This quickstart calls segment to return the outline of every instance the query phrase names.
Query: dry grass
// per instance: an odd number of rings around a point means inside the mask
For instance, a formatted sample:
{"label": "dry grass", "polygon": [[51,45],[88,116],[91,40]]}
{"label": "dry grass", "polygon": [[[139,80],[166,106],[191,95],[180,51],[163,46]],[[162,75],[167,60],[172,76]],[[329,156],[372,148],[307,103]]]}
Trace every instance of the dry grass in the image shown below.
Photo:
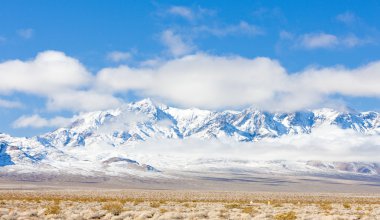
{"label": "dry grass", "polygon": [[242,211],[242,213],[251,214],[249,215],[256,213],[257,211],[252,207],[245,207],[241,209]]}
{"label": "dry grass", "polygon": [[242,206],[241,205],[236,203],[231,203],[233,204],[227,204],[223,206],[227,209],[238,209]]}
{"label": "dry grass", "polygon": [[348,203],[343,203],[343,207],[346,209],[351,209],[351,205]]}
{"label": "dry grass", "polygon": [[161,214],[168,212],[168,210],[163,208],[160,208],[159,211]]}
{"label": "dry grass", "polygon": [[150,207],[154,208],[158,208],[162,205],[158,202],[152,202],[151,204],[150,202]]}
{"label": "dry grass", "polygon": [[326,212],[329,212],[333,209],[331,203],[320,203],[319,205],[322,210]]}
{"label": "dry grass", "polygon": [[56,215],[60,213],[61,212],[61,208],[60,207],[59,202],[54,202],[54,203],[47,206],[44,213],[46,214],[44,215]]}
{"label": "dry grass", "polygon": [[[303,219],[324,219],[329,215],[333,220],[337,215],[342,219],[351,219],[352,216],[367,219],[376,219],[380,213],[380,198],[371,196],[367,197],[350,197],[328,196],[318,197],[318,195],[294,196],[288,194],[274,193],[262,196],[258,194],[254,196],[249,194],[240,196],[238,192],[229,193],[209,192],[147,191],[116,191],[108,192],[68,191],[0,191],[0,219],[68,219],[109,219],[113,218],[124,219],[145,219],[149,218],[158,219],[244,219],[248,218],[261,219],[290,220],[298,218]],[[271,205],[267,205],[269,200]]]}
{"label": "dry grass", "polygon": [[296,213],[293,211],[289,211],[291,212],[282,213],[275,215],[274,218],[276,220],[296,220],[297,218]]}
{"label": "dry grass", "polygon": [[134,201],[133,199],[133,204],[134,206],[138,205],[143,202],[145,201],[141,199],[135,199]]}
{"label": "dry grass", "polygon": [[124,209],[123,206],[124,205],[120,202],[108,202],[104,204],[103,203],[102,209],[105,210],[106,210],[114,215],[120,215]]}
{"label": "dry grass", "polygon": [[272,206],[276,208],[281,207],[282,207],[282,204],[280,203],[273,203]]}

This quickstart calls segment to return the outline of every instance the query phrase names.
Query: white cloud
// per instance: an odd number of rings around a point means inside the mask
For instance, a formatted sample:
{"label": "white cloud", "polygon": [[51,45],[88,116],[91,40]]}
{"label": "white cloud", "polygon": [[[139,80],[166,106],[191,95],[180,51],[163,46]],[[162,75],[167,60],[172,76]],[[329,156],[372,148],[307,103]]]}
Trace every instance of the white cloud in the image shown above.
{"label": "white cloud", "polygon": [[130,112],[120,112],[122,113],[118,114],[116,118],[112,118],[102,125],[96,132],[98,134],[109,134],[110,131],[115,131],[120,130],[118,131],[125,130],[134,129],[135,125],[139,123],[143,123],[148,121],[149,120],[148,116],[142,113]]}
{"label": "white cloud", "polygon": [[34,30],[31,28],[27,28],[25,29],[21,29],[17,31],[18,35],[23,38],[25,39],[29,39],[33,37],[34,33]]}
{"label": "white cloud", "polygon": [[67,91],[60,93],[56,93],[49,97],[47,104],[47,108],[52,111],[56,110],[60,110],[64,109],[78,112],[82,111],[86,111],[103,110],[117,107],[121,105],[122,101],[110,94],[102,93],[95,91],[90,90],[86,91],[77,91],[73,90],[71,91]]}
{"label": "white cloud", "polygon": [[172,162],[166,160],[170,158],[183,161],[188,161],[192,159],[226,159],[231,160],[266,161],[284,160],[291,161],[307,161],[311,160],[328,161],[355,162],[359,161],[364,162],[379,162],[378,156],[380,152],[380,136],[376,135],[373,136],[363,135],[349,129],[345,130],[332,126],[323,126],[314,129],[312,133],[308,134],[290,135],[272,139],[274,138],[263,139],[257,142],[237,143],[233,140],[227,139],[207,140],[191,139],[177,140],[173,139],[169,140],[153,140],[140,143],[134,148],[130,149],[130,153],[137,154],[141,154],[146,158],[161,158],[161,160],[152,162],[152,159],[149,164],[166,161],[169,165]]}
{"label": "white cloud", "polygon": [[193,51],[194,48],[193,47],[190,43],[185,43],[181,37],[181,36],[176,34],[171,30],[166,30],[162,33],[161,38],[161,40],[165,46],[167,46],[170,53],[174,56],[179,56],[183,55],[188,54]]}
{"label": "white cloud", "polygon": [[192,21],[199,20],[205,17],[206,16],[212,16],[216,14],[216,11],[199,7],[195,8],[191,8],[182,6],[172,6],[168,8],[165,14],[173,15],[174,16],[178,16],[183,18],[189,21]]}
{"label": "white cloud", "polygon": [[29,116],[22,116],[13,122],[12,126],[15,128],[24,128],[29,127],[33,128],[52,127],[56,127],[54,128],[60,127],[64,127],[70,124],[73,120],[72,118],[59,117],[56,117],[49,119],[44,118],[36,114]]}
{"label": "white cloud", "polygon": [[353,13],[348,11],[347,12],[340,14],[339,13],[336,17],[336,19],[339,21],[346,24],[351,24],[357,20],[357,16]]}
{"label": "white cloud", "polygon": [[291,32],[285,31],[280,31],[279,35],[280,37],[280,39],[286,40],[290,40],[294,38],[294,36]]}
{"label": "white cloud", "polygon": [[[199,53],[161,61],[152,66],[131,67],[124,65],[112,68],[104,68],[93,76],[75,59],[67,56],[60,52],[48,51],[39,54],[35,59],[28,61],[13,60],[0,63],[0,94],[11,94],[17,92],[36,95],[47,98],[47,109],[53,111],[65,109],[76,112],[114,108],[124,103],[117,95],[132,92],[138,96],[145,97],[151,97],[168,104],[173,104],[184,107],[196,107],[210,109],[238,108],[252,105],[260,109],[275,111],[290,111],[325,106],[330,106],[338,102],[330,98],[333,94],[353,97],[380,97],[380,90],[378,84],[380,80],[380,61],[371,63],[358,68],[350,69],[342,67],[314,68],[309,68],[300,72],[290,74],[275,60],[262,57],[251,59],[238,56],[217,56]],[[0,105],[10,107],[18,107],[18,103],[2,100]]]}
{"label": "white cloud", "polygon": [[380,88],[377,83],[380,79],[380,62],[376,62],[354,69],[348,69],[341,67],[319,68],[310,68],[295,74],[289,74],[277,61],[266,58],[249,59],[240,57],[221,57],[204,54],[197,54],[171,60],[154,67],[131,68],[127,66],[123,66],[116,68],[107,68],[100,71],[96,78],[96,90],[117,93],[124,93],[128,91],[133,91],[140,95],[153,97],[163,102],[173,103],[185,107],[198,107],[211,109],[226,108],[236,108],[243,106],[252,105],[260,109],[287,111],[318,107],[333,103],[329,96],[339,94],[347,96],[368,97],[380,97]]}
{"label": "white cloud", "polygon": [[23,106],[22,103],[14,101],[4,100],[5,99],[0,99],[0,107],[9,108],[21,108]]}
{"label": "white cloud", "polygon": [[[93,77],[79,61],[60,52],[54,51],[46,51],[38,54],[34,59],[28,61],[12,60],[0,63],[0,94],[10,94],[18,92],[22,93],[31,94],[44,97],[48,100],[47,104],[48,110],[59,110],[64,109],[74,111],[85,111],[96,110],[114,107],[120,103],[119,99],[107,94],[102,94],[96,91],[91,90]],[[2,103],[8,105],[11,103]]]}
{"label": "white cloud", "polygon": [[127,52],[117,51],[113,51],[107,54],[107,59],[114,62],[119,62],[128,61],[131,57],[132,56],[131,53]]}
{"label": "white cloud", "polygon": [[193,20],[195,16],[192,10],[189,8],[181,6],[173,6],[169,8],[168,12],[171,14],[179,16],[184,18],[188,20]]}
{"label": "white cloud", "polygon": [[355,69],[347,69],[342,67],[320,68],[321,69],[315,68],[307,69],[301,73],[291,76],[295,84],[294,86],[302,91],[306,91],[310,93],[327,95],[332,94],[340,94],[349,96],[380,97],[380,89],[378,86],[378,82],[380,82],[380,62],[377,61]]}
{"label": "white cloud", "polygon": [[342,45],[348,47],[354,47],[363,45],[368,44],[374,43],[374,41],[370,38],[360,38],[355,35],[351,34],[340,38],[340,45]]}
{"label": "white cloud", "polygon": [[104,90],[112,89],[116,92],[119,91],[134,90],[139,91],[141,95],[154,97],[184,106],[193,106],[211,108],[244,105],[264,102],[270,100],[275,94],[277,90],[283,88],[282,84],[287,80],[285,70],[275,61],[265,58],[247,59],[239,57],[216,57],[203,54],[197,54],[169,61],[158,67],[154,68],[150,68],[132,69],[125,66],[117,68],[108,68],[99,72],[97,76],[97,86]]}
{"label": "white cloud", "polygon": [[[307,49],[329,48],[340,47],[354,47],[370,43],[373,42],[369,39],[362,39],[353,34],[349,34],[345,36],[338,36],[330,34],[322,33],[314,33],[310,34],[305,34],[299,37],[299,41],[298,44],[303,47]],[[292,38],[288,38],[286,39],[290,39]],[[282,37],[282,35],[279,36]],[[286,38],[281,38],[284,39]]]}
{"label": "white cloud", "polygon": [[301,45],[308,49],[323,48],[330,48],[336,46],[338,43],[339,42],[337,37],[335,35],[322,33],[319,33],[315,34],[306,34],[302,36],[301,37]]}
{"label": "white cloud", "polygon": [[39,95],[48,96],[53,93],[71,89],[79,88],[89,83],[92,79],[91,75],[80,62],[73,58],[66,56],[64,53],[55,51],[47,51],[38,54],[35,59],[27,61],[12,60],[0,63],[0,93],[25,92]]}
{"label": "white cloud", "polygon": [[206,33],[220,37],[223,37],[229,35],[239,35],[237,34],[255,36],[264,34],[264,32],[257,26],[244,21],[242,21],[239,23],[234,25],[220,26],[216,27],[204,26],[195,27],[193,32],[202,33]]}

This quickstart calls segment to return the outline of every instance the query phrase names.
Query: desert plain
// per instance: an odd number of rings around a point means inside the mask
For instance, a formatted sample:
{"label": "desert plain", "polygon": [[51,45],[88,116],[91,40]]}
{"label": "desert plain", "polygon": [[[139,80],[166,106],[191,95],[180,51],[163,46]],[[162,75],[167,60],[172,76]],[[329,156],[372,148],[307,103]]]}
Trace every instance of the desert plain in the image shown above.
{"label": "desert plain", "polygon": [[[380,197],[379,188],[375,180],[367,181],[359,180],[355,181],[338,179],[326,179],[322,181],[308,181],[303,177],[288,179],[284,177],[274,177],[258,182],[249,181],[235,178],[218,180],[215,176],[211,179],[205,179],[194,181],[181,179],[174,185],[151,180],[124,182],[95,181],[82,183],[58,180],[54,181],[33,182],[29,180],[4,180],[0,179],[0,220],[23,219],[70,219],[74,220],[91,219],[248,219],[288,220],[301,219],[307,220],[318,219],[366,219],[371,220],[380,219]],[[275,181],[276,178],[283,179],[288,181]],[[172,184],[176,182],[172,180]]]}

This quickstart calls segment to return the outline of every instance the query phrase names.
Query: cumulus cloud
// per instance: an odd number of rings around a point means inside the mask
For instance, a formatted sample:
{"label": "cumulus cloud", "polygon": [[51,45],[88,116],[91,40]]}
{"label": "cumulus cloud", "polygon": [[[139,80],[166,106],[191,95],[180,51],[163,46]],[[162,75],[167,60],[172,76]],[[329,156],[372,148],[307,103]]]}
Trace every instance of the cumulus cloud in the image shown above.
{"label": "cumulus cloud", "polygon": [[204,54],[197,54],[171,60],[154,67],[131,68],[127,66],[103,69],[96,75],[96,90],[112,93],[121,93],[129,91],[134,91],[141,96],[150,96],[165,102],[173,103],[185,107],[196,107],[216,109],[221,108],[230,108],[251,105],[261,109],[271,110],[288,111],[317,107],[330,102],[329,96],[339,94],[347,96],[366,97],[380,97],[380,90],[377,84],[380,80],[380,62],[374,62],[355,69],[348,69],[343,67],[315,68],[310,68],[298,73],[289,74],[277,61],[266,58],[247,59],[238,56],[226,57],[221,57]]}
{"label": "cumulus cloud", "polygon": [[25,39],[29,39],[33,37],[34,33],[34,30],[31,28],[27,28],[25,29],[21,29],[17,31],[18,35],[23,38]]}
{"label": "cumulus cloud", "polygon": [[30,127],[34,128],[51,127],[64,127],[70,124],[73,120],[72,118],[59,117],[56,117],[49,119],[44,118],[39,115],[35,114],[34,115],[28,116],[22,116],[13,122],[12,126],[15,128],[23,128]]}
{"label": "cumulus cloud", "polygon": [[[13,60],[0,63],[0,94],[7,95],[20,92],[45,97],[47,109],[52,111],[67,110],[76,112],[98,110],[113,108],[123,104],[123,100],[117,96],[132,92],[139,97],[151,97],[165,103],[183,107],[193,107],[213,109],[239,108],[249,106],[271,111],[291,111],[303,109],[339,105],[331,97],[337,95],[352,97],[380,97],[380,90],[378,84],[380,80],[380,61],[374,62],[357,68],[351,69],[340,66],[321,68],[309,68],[297,73],[288,73],[284,67],[278,62],[269,58],[261,57],[251,59],[238,56],[218,56],[199,53],[161,61],[153,65],[134,67],[123,65],[116,67],[102,69],[92,76],[80,62],[59,52],[48,51],[39,54],[35,59],[28,61]],[[17,107],[18,103],[8,102],[3,100],[0,104],[4,107]]]}
{"label": "cumulus cloud", "polygon": [[[184,106],[194,106],[212,108],[216,108],[224,106],[229,106],[244,105],[250,103],[260,103],[272,98],[275,94],[276,90],[282,88],[282,84],[287,80],[285,70],[280,66],[278,62],[265,58],[259,58],[251,60],[238,57],[216,57],[202,54],[188,56],[170,61],[156,68],[152,68],[132,69],[125,66],[118,68],[108,68],[100,71],[97,77],[97,86],[105,90],[112,89],[117,92],[123,91],[131,89],[139,91],[145,96],[150,96],[160,98]],[[118,78],[120,80],[109,80]]]}
{"label": "cumulus cloud", "polygon": [[87,90],[89,91],[77,91],[73,90],[54,94],[48,97],[47,108],[50,110],[69,110],[78,112],[80,111],[84,111],[103,110],[117,107],[121,105],[122,101],[112,95],[113,94],[102,93],[95,91]]}
{"label": "cumulus cloud", "polygon": [[188,54],[194,50],[194,47],[189,43],[184,41],[180,35],[176,34],[171,30],[165,30],[161,35],[161,40],[164,45],[167,46],[169,52],[174,56],[179,56],[183,55]]}
{"label": "cumulus cloud", "polygon": [[[0,94],[10,95],[13,93],[22,93],[36,95],[47,99],[47,107],[51,110],[60,110],[65,109],[73,111],[85,111],[96,110],[115,107],[120,104],[120,100],[109,94],[102,94],[96,91],[91,90],[94,78],[78,60],[68,56],[61,52],[55,51],[46,51],[38,54],[34,59],[26,61],[16,60],[6,61],[0,64]],[[0,105],[4,107],[16,107],[18,103],[13,103],[2,101]]]}
{"label": "cumulus cloud", "polygon": [[107,54],[107,59],[114,62],[120,62],[129,60],[131,57],[132,56],[131,53],[127,52],[117,51],[112,51]]}
{"label": "cumulus cloud", "polygon": [[296,87],[302,91],[307,91],[311,93],[318,93],[327,95],[330,94],[340,94],[350,96],[354,96],[361,97],[359,96],[372,97],[380,97],[380,90],[377,86],[380,79],[380,62],[377,61],[355,69],[349,69],[342,67],[320,68],[312,68],[291,76],[293,80],[297,85]]}
{"label": "cumulus cloud", "polygon": [[0,93],[22,92],[40,95],[49,96],[50,94],[70,89],[78,88],[91,82],[92,76],[78,60],[67,56],[64,53],[55,51],[47,51],[38,54],[35,59],[27,61],[12,60],[0,63]]}

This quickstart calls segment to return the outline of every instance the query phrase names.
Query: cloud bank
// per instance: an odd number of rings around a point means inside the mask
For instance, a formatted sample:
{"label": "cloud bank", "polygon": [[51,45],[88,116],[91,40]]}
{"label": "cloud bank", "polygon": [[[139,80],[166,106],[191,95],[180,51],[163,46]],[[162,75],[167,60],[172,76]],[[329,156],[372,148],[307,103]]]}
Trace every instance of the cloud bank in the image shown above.
{"label": "cloud bank", "polygon": [[[76,59],[57,51],[45,51],[37,55],[34,59],[25,61],[17,60],[6,61],[0,64],[0,93],[3,97],[10,96],[15,93],[24,93],[46,98],[46,109],[52,111],[67,110],[75,112],[98,110],[117,107],[125,101],[118,96],[131,92],[140,97],[151,97],[165,103],[183,107],[195,107],[209,109],[217,109],[238,108],[252,106],[262,110],[279,111],[291,111],[337,104],[331,97],[335,95],[340,95],[350,97],[380,97],[380,61],[372,62],[356,68],[351,69],[340,66],[317,68],[313,67],[294,73],[290,73],[277,61],[266,57],[248,58],[237,56],[218,56],[202,53],[193,54],[161,61],[152,66],[140,66],[134,67],[126,65],[102,69],[96,73],[91,73]],[[18,103],[7,98],[0,103],[4,107],[19,107]],[[173,53],[182,54],[182,49]]]}
{"label": "cloud bank", "polygon": [[276,139],[263,139],[257,142],[238,142],[231,140],[207,140],[191,139],[177,140],[173,139],[169,140],[154,140],[140,143],[128,151],[146,157],[162,158],[163,160],[172,158],[205,159],[247,160],[248,161],[274,161],[278,160],[297,161],[304,161],[315,160],[319,161],[362,162],[380,162],[378,156],[380,152],[380,136],[366,136],[351,130],[345,130],[332,126],[316,127],[311,134],[304,134],[284,136]]}
{"label": "cloud bank", "polygon": [[211,109],[218,109],[251,106],[266,110],[291,111],[322,106],[331,102],[330,96],[338,94],[346,96],[359,97],[380,97],[380,90],[377,84],[380,79],[380,62],[375,62],[353,69],[348,69],[340,66],[324,68],[310,68],[300,72],[290,74],[275,60],[262,57],[249,59],[237,56],[227,57],[204,54],[195,54],[167,61],[157,67],[149,68],[131,68],[127,66],[122,66],[115,68],[105,68],[96,75],[96,85],[97,89],[111,93],[120,93],[128,91],[134,91],[142,96],[153,97],[164,102],[172,103],[184,107],[197,107]]}
{"label": "cloud bank", "polygon": [[[60,110],[65,109],[75,111],[86,111],[104,109],[118,106],[121,102],[110,94],[106,94],[90,90],[93,84],[95,79],[93,75],[76,59],[68,56],[62,52],[56,51],[46,51],[40,53],[33,59],[25,61],[17,60],[6,61],[0,64],[0,95],[10,95],[14,93],[24,93],[46,98],[47,102],[47,108],[50,110]],[[3,107],[17,107],[18,103],[11,101],[6,101],[2,100],[0,103]]]}

